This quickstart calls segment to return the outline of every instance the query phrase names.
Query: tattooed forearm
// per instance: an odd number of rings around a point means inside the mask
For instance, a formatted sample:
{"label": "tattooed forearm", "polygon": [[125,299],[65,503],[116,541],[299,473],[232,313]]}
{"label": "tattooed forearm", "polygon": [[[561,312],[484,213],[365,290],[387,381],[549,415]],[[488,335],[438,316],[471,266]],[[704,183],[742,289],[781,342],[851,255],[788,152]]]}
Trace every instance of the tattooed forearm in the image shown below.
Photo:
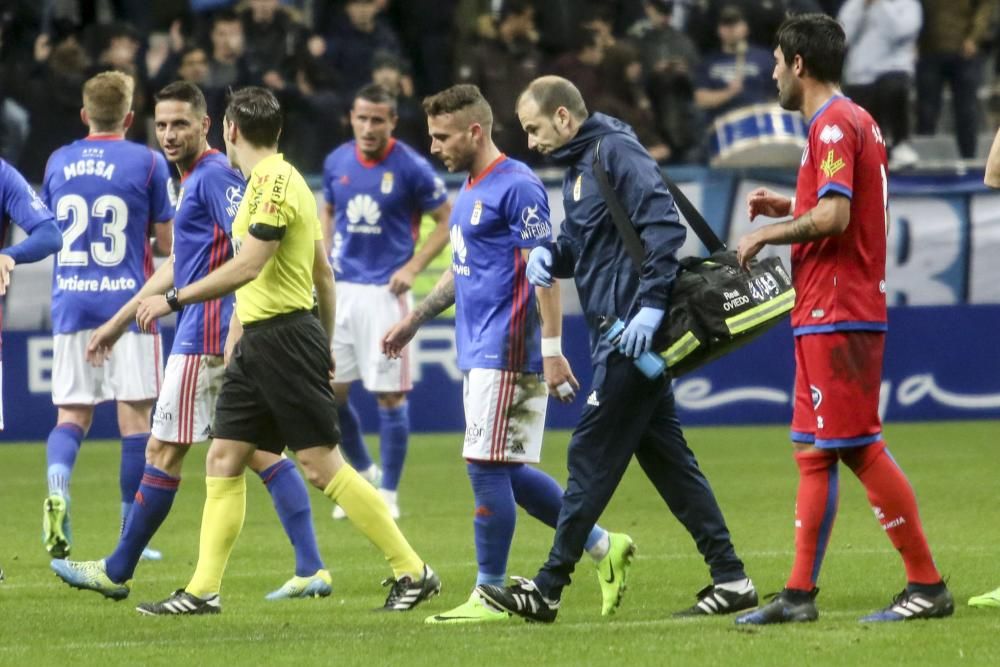
{"label": "tattooed forearm", "polygon": [[454,277],[450,270],[443,274],[432,291],[413,311],[413,315],[418,325],[432,319],[455,303],[455,294]]}
{"label": "tattooed forearm", "polygon": [[789,222],[789,236],[788,240],[794,243],[811,240],[815,238],[819,235],[817,227],[813,219],[812,209],[803,215]]}

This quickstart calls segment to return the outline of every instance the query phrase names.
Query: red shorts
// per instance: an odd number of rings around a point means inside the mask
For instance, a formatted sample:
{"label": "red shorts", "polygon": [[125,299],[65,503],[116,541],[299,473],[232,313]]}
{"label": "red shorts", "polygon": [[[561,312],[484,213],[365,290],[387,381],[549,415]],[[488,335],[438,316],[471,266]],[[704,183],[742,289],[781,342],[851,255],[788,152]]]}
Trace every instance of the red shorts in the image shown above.
{"label": "red shorts", "polygon": [[793,442],[814,445],[819,448],[831,448],[860,446],[875,443],[882,439],[879,412],[879,402],[885,333],[870,331],[838,331],[829,333],[801,335],[795,338],[796,378],[791,438]]}

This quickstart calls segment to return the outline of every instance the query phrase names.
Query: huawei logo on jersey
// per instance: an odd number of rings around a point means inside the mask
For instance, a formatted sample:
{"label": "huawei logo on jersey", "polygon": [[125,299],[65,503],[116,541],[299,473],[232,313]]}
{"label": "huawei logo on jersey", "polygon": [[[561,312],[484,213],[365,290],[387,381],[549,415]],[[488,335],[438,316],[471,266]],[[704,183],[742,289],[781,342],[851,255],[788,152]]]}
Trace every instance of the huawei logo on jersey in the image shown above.
{"label": "huawei logo on jersey", "polygon": [[377,224],[381,216],[380,208],[377,201],[368,194],[358,194],[349,201],[346,208],[346,216],[348,220],[348,231],[354,233],[380,234],[382,230]]}
{"label": "huawei logo on jersey", "polygon": [[452,246],[454,256],[463,264],[465,264],[467,256],[467,249],[462,231],[460,226],[456,225],[450,229],[450,239]]}
{"label": "huawei logo on jersey", "polygon": [[456,225],[451,227],[450,232],[450,237],[453,253],[452,271],[455,276],[471,276],[471,268],[466,264],[467,254],[467,249],[463,234],[460,226]]}

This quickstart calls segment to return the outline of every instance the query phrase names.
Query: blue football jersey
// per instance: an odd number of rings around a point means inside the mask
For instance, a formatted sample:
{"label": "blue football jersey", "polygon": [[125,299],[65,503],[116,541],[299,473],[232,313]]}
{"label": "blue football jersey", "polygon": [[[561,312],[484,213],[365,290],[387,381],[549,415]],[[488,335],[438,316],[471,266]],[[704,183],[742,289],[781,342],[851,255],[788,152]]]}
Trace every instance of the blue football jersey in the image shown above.
{"label": "blue football jersey", "polygon": [[[222,265],[232,257],[231,235],[232,221],[239,207],[245,185],[242,175],[231,168],[225,155],[216,150],[209,150],[198,159],[194,165],[183,177],[177,210],[174,220],[174,282],[177,289],[195,282]],[[171,354],[222,354],[234,302],[232,294],[219,299],[184,306],[178,316],[177,327]]]}
{"label": "blue football jersey", "polygon": [[406,263],[413,255],[422,214],[440,207],[447,199],[446,187],[426,159],[402,142],[391,138],[384,155],[380,161],[368,161],[357,149],[354,141],[343,144],[328,155],[324,163],[323,180],[325,200],[334,207],[334,224],[331,261],[336,279],[354,283],[383,285],[388,283],[392,274]]}
{"label": "blue football jersey", "polygon": [[454,202],[449,224],[456,295],[456,339],[459,369],[481,368],[528,372],[541,372],[540,328],[533,287],[528,283],[522,249],[534,247],[552,239],[547,194],[540,180],[525,164],[502,155],[475,179],[467,181]]}
{"label": "blue football jersey", "polygon": [[161,155],[142,145],[111,135],[92,135],[56,150],[48,160],[41,195],[55,215],[64,239],[62,249],[56,256],[53,278],[52,307],[53,333],[64,334],[98,327],[113,316],[117,310],[136,294],[152,272],[151,223],[170,221],[173,217],[172,188],[167,163]]}

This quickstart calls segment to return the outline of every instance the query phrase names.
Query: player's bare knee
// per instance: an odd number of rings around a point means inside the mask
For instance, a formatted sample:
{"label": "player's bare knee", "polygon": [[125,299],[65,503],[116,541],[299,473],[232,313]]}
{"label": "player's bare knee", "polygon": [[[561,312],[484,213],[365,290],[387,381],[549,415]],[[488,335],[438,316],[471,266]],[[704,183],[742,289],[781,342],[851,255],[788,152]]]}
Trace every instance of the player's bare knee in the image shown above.
{"label": "player's bare knee", "polygon": [[93,406],[75,405],[77,406],[60,406],[58,409],[57,420],[57,424],[72,424],[80,427],[86,435],[93,422]]}
{"label": "player's bare knee", "polygon": [[255,472],[259,474],[286,457],[282,453],[281,455],[258,449],[252,455],[247,465]]}
{"label": "player's bare knee", "polygon": [[151,436],[146,446],[146,463],[175,477],[180,477],[183,460],[190,446],[181,444],[162,441]]}
{"label": "player's bare knee", "polygon": [[407,394],[403,392],[386,392],[377,394],[376,397],[377,402],[380,407],[388,409],[394,409],[405,403]]}
{"label": "player's bare knee", "polygon": [[242,474],[247,464],[255,451],[251,444],[231,440],[214,439],[209,447],[206,457],[206,474],[213,477],[236,477]]}
{"label": "player's bare knee", "polygon": [[150,429],[150,419],[155,400],[142,401],[119,401],[117,407],[118,424],[120,434],[125,437],[142,433],[148,433]]}
{"label": "player's bare knee", "polygon": [[338,407],[342,407],[348,403],[350,383],[334,383],[332,387],[334,394],[336,403]]}
{"label": "player's bare knee", "polygon": [[296,455],[302,467],[304,477],[312,485],[321,490],[326,488],[340,469],[345,463],[337,448],[312,447],[297,452]]}

